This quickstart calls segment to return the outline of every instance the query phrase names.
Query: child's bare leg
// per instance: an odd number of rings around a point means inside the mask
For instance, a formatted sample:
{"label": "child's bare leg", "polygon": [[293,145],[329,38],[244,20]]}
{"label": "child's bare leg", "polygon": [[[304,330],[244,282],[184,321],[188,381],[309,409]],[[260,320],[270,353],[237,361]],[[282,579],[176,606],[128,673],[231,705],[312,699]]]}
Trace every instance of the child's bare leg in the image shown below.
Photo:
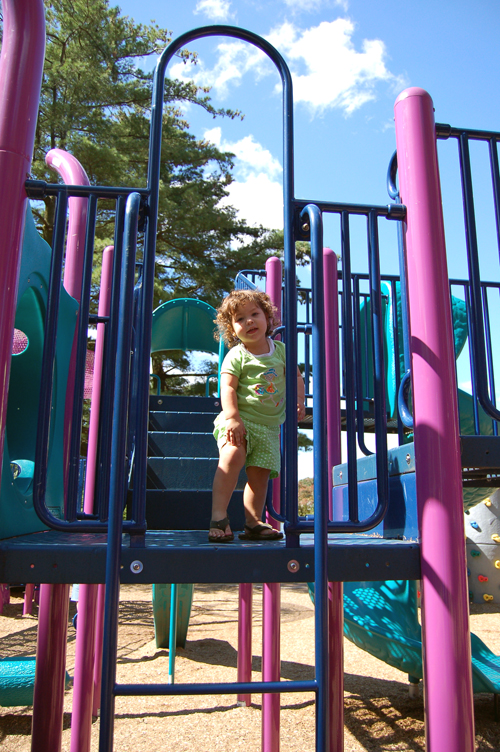
{"label": "child's bare leg", "polygon": [[[261,523],[267,492],[270,470],[255,466],[249,466],[246,468],[247,478],[247,483],[244,490],[244,501],[246,525],[251,528]],[[273,534],[271,530],[269,534]]]}
{"label": "child's bare leg", "polygon": [[[246,444],[238,447],[226,443],[220,450],[219,455],[219,463],[214,477],[212,493],[212,512],[211,519],[217,521],[224,519],[226,517],[228,505],[237,483],[239,474],[245,463],[246,453]],[[228,524],[224,532],[217,528],[210,528],[210,535],[214,537],[221,537],[232,532]]]}

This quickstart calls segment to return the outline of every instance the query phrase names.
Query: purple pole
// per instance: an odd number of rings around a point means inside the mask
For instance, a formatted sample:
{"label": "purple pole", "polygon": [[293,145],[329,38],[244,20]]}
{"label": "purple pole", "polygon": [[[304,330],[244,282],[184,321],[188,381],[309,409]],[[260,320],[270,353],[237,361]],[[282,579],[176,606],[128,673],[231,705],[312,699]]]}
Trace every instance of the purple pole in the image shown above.
{"label": "purple pole", "polygon": [[[262,681],[279,681],[280,677],[280,615],[281,587],[279,583],[263,584],[262,647]],[[262,694],[262,752],[279,752],[280,746],[280,694]]]}
{"label": "purple pole", "polygon": [[31,615],[32,611],[34,590],[34,584],[27,583],[25,586],[25,591],[23,607],[23,615]]}
{"label": "purple pole", "polygon": [[78,605],[78,625],[76,642],[73,700],[71,728],[71,752],[90,752],[92,717],[93,689],[93,674],[95,654],[95,633],[96,619],[97,585],[80,585]]}
{"label": "purple pole", "polygon": [[[251,681],[252,662],[252,603],[253,585],[250,583],[240,583],[239,588],[238,636],[237,673],[237,682],[247,682]],[[251,694],[239,694],[237,697],[237,704],[241,706],[249,706],[251,703]]]}
{"label": "purple pole", "polygon": [[101,583],[98,587],[96,618],[95,647],[95,656],[93,680],[94,685],[93,694],[93,701],[92,712],[93,716],[97,716],[99,712],[100,702],[100,692],[102,668],[103,635],[104,621],[105,585]]}
{"label": "purple pole", "polygon": [[[80,197],[70,197],[68,203],[68,215],[69,213],[63,285],[67,292],[80,303],[81,298],[88,199]],[[81,185],[88,185],[89,181],[85,171],[77,159],[72,155],[60,149],[51,149],[45,157],[46,164],[58,172],[66,184]],[[69,366],[66,388],[64,443],[64,486],[66,490],[69,457],[73,405],[77,343],[75,335]]]}
{"label": "purple pole", "polygon": [[468,612],[459,436],[455,363],[443,220],[432,100],[427,92],[419,88],[410,88],[401,93],[395,104],[395,112],[399,181],[402,201],[407,207],[405,230],[409,305],[417,499],[421,542],[423,659],[426,717],[426,742],[428,752],[471,752],[475,749],[470,643]]}
{"label": "purple pole", "polygon": [[0,171],[3,187],[0,203],[0,317],[1,323],[0,335],[0,457],[3,456],[5,426],[14,323],[17,300],[19,270],[26,206],[25,179],[29,177],[35,134],[45,49],[45,28],[43,0],[3,0],[3,35],[0,62]]}
{"label": "purple pole", "polygon": [[[262,681],[280,681],[280,615],[281,595],[279,583],[263,584],[263,607],[262,626],[263,630],[262,645]],[[279,752],[280,744],[280,694],[262,694],[262,752]],[[266,291],[277,309],[279,318],[281,318],[282,274],[282,267],[280,259],[272,257],[266,261]],[[279,481],[273,483],[273,503],[279,512]],[[279,523],[267,514],[267,521],[275,528],[279,528]]]}
{"label": "purple pole", "polygon": [[[97,585],[82,585],[79,592],[79,627],[76,640],[75,669],[72,720],[71,752],[88,752],[90,747],[91,722],[95,628],[95,610],[97,594]],[[66,250],[64,278],[64,286],[67,292],[79,302],[81,298],[88,199],[79,197],[70,197],[69,202],[69,215]],[[60,149],[52,149],[45,157],[46,164],[58,172],[66,184],[81,185],[88,185],[89,181],[84,169],[74,156]],[[64,467],[66,476],[68,464],[75,376],[76,342],[75,337],[69,366],[66,390],[64,451]]]}
{"label": "purple pole", "polygon": [[42,584],[40,588],[39,614],[32,724],[32,736],[31,749],[35,752],[57,752],[61,749],[62,737],[64,697],[67,629],[69,598],[69,585],[65,584],[48,585]]}
{"label": "purple pole", "polygon": [[[327,381],[327,419],[329,518],[334,519],[333,500],[333,483],[332,468],[341,462],[340,372],[339,341],[338,289],[337,255],[329,248],[323,248],[325,315],[325,350]],[[328,586],[329,602],[329,650],[330,672],[330,725],[329,752],[344,752],[344,716],[343,711],[344,695],[343,670],[343,582],[330,582]]]}
{"label": "purple pole", "polygon": [[[100,322],[97,326],[91,406],[85,483],[84,504],[84,512],[91,514],[94,510],[94,498],[96,478],[98,437],[102,380],[102,374],[104,354],[105,324]],[[98,315],[104,317],[109,315],[110,310],[114,246],[108,246],[103,250],[102,269],[98,310]]]}
{"label": "purple pole", "polygon": [[[102,615],[98,617],[96,613],[99,586],[92,584],[81,584],[79,592],[78,617],[78,629],[76,639],[71,744],[71,752],[90,752],[92,719],[94,700],[94,678],[97,661],[99,665],[102,648]],[[84,511],[91,515],[94,510],[94,496],[96,477],[99,418],[104,350],[105,324],[100,322],[97,327],[89,432],[84,502]],[[113,257],[114,249],[112,245],[104,248],[98,315],[107,316],[110,310]],[[99,632],[99,653],[96,648],[96,631]],[[95,698],[98,705],[99,690]]]}
{"label": "purple pole", "polygon": [[[0,457],[3,453],[8,384],[12,346],[12,337],[17,297],[20,251],[26,206],[24,183],[29,175],[34,142],[45,48],[44,4],[42,0],[3,0],[3,41],[0,62],[0,170],[5,188],[0,201],[0,307],[1,328],[0,333]],[[61,747],[65,670],[65,653],[69,591],[68,585],[59,585],[52,588],[43,587],[40,602],[35,686],[34,693],[32,747],[38,751],[57,752]]]}

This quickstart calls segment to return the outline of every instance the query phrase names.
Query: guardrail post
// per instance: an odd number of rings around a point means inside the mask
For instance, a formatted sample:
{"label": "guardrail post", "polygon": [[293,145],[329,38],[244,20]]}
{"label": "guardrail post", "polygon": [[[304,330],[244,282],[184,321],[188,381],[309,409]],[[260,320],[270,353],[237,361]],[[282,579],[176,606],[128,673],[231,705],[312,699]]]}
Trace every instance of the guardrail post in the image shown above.
{"label": "guardrail post", "polygon": [[411,87],[400,94],[395,105],[396,132],[401,200],[408,207],[405,228],[414,416],[417,499],[421,540],[423,657],[426,717],[426,743],[428,752],[473,752],[475,745],[467,593],[458,415],[454,347],[440,186],[432,99],[426,91]]}

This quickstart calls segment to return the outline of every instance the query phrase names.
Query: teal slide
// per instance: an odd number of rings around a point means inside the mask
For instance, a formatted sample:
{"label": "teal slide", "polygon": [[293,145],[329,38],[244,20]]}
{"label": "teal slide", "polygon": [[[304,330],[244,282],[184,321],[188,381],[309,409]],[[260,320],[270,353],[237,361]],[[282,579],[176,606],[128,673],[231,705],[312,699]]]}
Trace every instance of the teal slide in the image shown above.
{"label": "teal slide", "polygon": [[[410,681],[416,682],[422,678],[422,651],[421,628],[418,618],[416,582],[403,581],[344,583],[344,635],[360,648],[409,675]],[[471,633],[473,687],[475,693],[484,692],[500,694],[500,656],[495,656],[478,637]],[[384,318],[387,391],[387,403],[390,414],[396,409],[395,372],[392,358],[387,358],[387,353],[394,349],[394,337],[392,327],[392,304],[389,286],[384,289]],[[456,358],[460,354],[467,338],[467,326],[465,302],[453,297],[452,302]],[[473,404],[471,395],[459,390],[460,434],[474,434]],[[484,488],[464,488],[464,509],[468,509],[482,500],[486,496]],[[481,433],[485,435],[492,434],[492,422],[479,406],[478,413]],[[397,319],[401,343],[402,327],[399,284],[396,291]],[[400,355],[400,373],[404,373],[404,364]],[[365,315],[364,319],[369,327],[369,318]],[[314,597],[313,589],[309,586],[311,597]]]}
{"label": "teal slide", "polygon": [[[44,323],[50,267],[51,249],[37,232],[31,211],[28,205],[23,241],[10,378],[0,494],[0,539],[46,529],[33,509],[33,478],[36,443],[36,422],[38,411],[41,366],[44,337]],[[52,409],[52,430],[49,448],[46,499],[49,510],[57,517],[61,517],[63,508],[63,454],[64,418],[67,376],[78,308],[78,303],[62,288],[61,292]],[[36,662],[34,657],[0,658],[0,706],[32,706]],[[70,676],[66,673],[66,687],[70,682]]]}
{"label": "teal slide", "polygon": [[[395,668],[408,674],[410,681],[415,683],[422,678],[422,649],[421,628],[418,618],[416,581],[387,581],[383,582],[364,582],[344,583],[344,635],[358,647]],[[487,693],[500,694],[500,657],[492,653],[479,637],[471,633],[473,689],[475,693]],[[309,584],[309,592],[314,603],[314,586]]]}
{"label": "teal slide", "polygon": [[[344,583],[344,633],[355,645],[392,666],[409,674],[410,679],[422,679],[422,656],[421,629],[418,618],[416,582],[403,581],[386,581],[388,582]],[[500,694],[500,656],[494,655],[484,643],[471,632],[473,688],[475,693],[486,692]]]}

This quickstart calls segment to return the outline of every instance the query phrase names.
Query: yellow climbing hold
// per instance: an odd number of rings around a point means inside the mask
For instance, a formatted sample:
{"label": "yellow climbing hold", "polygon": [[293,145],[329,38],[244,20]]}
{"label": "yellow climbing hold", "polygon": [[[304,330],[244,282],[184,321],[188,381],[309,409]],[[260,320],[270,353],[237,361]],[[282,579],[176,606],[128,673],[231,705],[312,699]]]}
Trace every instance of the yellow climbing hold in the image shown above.
{"label": "yellow climbing hold", "polygon": [[492,503],[490,499],[491,498],[486,498],[483,503],[488,507],[491,507]]}
{"label": "yellow climbing hold", "polygon": [[500,569],[500,560],[496,560],[494,563],[495,568]]}
{"label": "yellow climbing hold", "polygon": [[483,597],[484,601],[487,602],[493,601],[493,595],[488,594],[484,594]]}
{"label": "yellow climbing hold", "polygon": [[494,542],[499,543],[500,543],[500,535],[499,535],[495,533],[491,537]]}

